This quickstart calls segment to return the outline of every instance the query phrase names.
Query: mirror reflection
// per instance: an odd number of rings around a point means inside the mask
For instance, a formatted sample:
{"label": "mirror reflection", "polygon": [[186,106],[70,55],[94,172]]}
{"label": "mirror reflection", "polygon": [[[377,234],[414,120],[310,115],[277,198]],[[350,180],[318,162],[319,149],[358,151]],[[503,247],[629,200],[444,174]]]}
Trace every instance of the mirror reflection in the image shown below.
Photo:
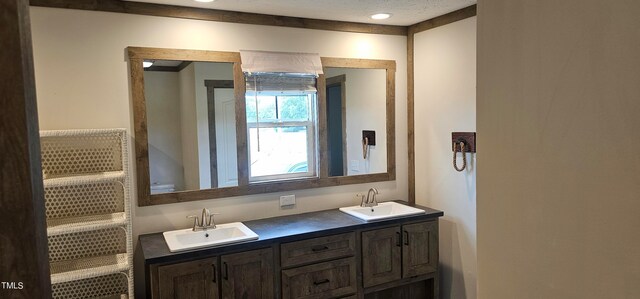
{"label": "mirror reflection", "polygon": [[[236,120],[233,74],[233,63],[155,60],[145,62],[144,79],[148,140],[149,167],[151,194],[155,194],[238,186],[237,163]],[[299,74],[262,73],[246,76],[246,119],[249,183],[319,177],[319,141],[317,77]],[[382,173],[387,172],[386,99],[386,69],[325,68],[326,88],[326,116],[328,175],[332,177]]]}
{"label": "mirror reflection", "polygon": [[329,176],[345,176],[378,173],[387,172],[386,121],[386,69],[325,68],[328,151]]}
{"label": "mirror reflection", "polygon": [[179,191],[238,186],[234,88],[233,84],[233,63],[224,63],[156,60],[145,61],[144,81],[149,151],[149,169],[151,188],[151,194],[165,193]]}

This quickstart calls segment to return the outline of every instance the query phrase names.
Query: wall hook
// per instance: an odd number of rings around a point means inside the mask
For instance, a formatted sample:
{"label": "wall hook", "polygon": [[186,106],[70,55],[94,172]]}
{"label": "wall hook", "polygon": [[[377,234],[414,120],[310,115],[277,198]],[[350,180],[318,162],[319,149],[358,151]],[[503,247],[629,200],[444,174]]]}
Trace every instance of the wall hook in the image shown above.
{"label": "wall hook", "polygon": [[[476,137],[476,132],[452,132],[452,139],[453,161],[453,166],[456,171],[461,172],[466,168],[467,164],[466,157],[466,153],[475,153],[476,151],[475,141]],[[461,152],[463,161],[462,167],[458,167],[456,158],[457,152]]]}

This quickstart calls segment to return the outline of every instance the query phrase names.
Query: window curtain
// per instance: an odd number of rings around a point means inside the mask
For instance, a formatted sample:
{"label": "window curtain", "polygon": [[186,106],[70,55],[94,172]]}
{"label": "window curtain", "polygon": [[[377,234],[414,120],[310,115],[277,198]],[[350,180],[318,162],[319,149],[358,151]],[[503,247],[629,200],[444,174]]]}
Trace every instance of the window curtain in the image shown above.
{"label": "window curtain", "polygon": [[240,52],[242,64],[241,65],[243,72],[248,73],[287,73],[310,74],[316,75],[323,74],[323,71],[320,56],[316,53],[297,53],[242,50]]}
{"label": "window curtain", "polygon": [[286,73],[254,73],[246,75],[246,91],[247,95],[286,95],[317,93],[315,75],[309,75]]}

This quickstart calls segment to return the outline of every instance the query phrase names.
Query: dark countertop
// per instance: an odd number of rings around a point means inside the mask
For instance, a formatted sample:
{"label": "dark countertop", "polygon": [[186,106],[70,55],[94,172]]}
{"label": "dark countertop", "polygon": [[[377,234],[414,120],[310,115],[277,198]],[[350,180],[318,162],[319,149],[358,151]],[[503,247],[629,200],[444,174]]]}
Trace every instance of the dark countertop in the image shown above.
{"label": "dark countertop", "polygon": [[444,212],[416,205],[412,207],[426,210],[425,214],[404,217],[372,222],[364,221],[335,209],[261,219],[243,222],[248,227],[259,235],[259,239],[250,241],[214,247],[210,247],[172,253],[169,249],[161,232],[143,235],[139,235],[138,249],[146,263],[155,263],[217,255],[232,251],[248,250],[268,246],[276,242],[283,242],[299,240],[325,235],[336,234],[364,228],[372,228],[406,222],[434,219],[443,216]]}

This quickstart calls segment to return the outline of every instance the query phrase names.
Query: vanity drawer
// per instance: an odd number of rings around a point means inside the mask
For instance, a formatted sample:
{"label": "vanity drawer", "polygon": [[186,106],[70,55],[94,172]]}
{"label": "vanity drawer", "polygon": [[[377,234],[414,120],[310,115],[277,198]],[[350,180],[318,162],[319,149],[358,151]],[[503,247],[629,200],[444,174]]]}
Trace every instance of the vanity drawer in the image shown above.
{"label": "vanity drawer", "polygon": [[342,234],[329,236],[281,244],[281,264],[283,268],[318,262],[355,255],[355,233],[346,233]]}
{"label": "vanity drawer", "polygon": [[316,299],[333,298],[342,297],[356,292],[356,268],[355,259],[352,257],[333,261],[320,263],[286,270],[282,270],[282,291],[284,299],[295,298]]}

